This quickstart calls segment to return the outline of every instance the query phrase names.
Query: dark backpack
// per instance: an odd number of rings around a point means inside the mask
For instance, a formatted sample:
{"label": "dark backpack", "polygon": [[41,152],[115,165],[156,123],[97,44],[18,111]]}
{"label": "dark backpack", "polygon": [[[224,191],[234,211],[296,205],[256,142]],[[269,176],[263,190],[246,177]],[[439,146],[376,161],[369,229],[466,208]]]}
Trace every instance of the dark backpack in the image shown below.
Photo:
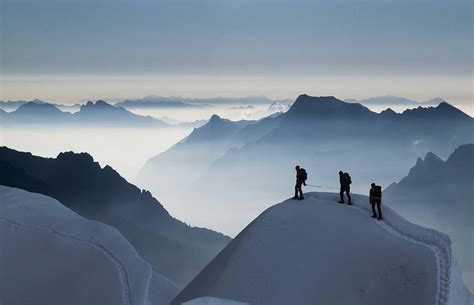
{"label": "dark backpack", "polygon": [[306,181],[308,177],[307,174],[306,170],[303,168],[301,168],[299,173],[300,177],[303,181]]}
{"label": "dark backpack", "polygon": [[376,185],[374,188],[374,196],[380,198],[382,197],[382,190],[381,186]]}
{"label": "dark backpack", "polygon": [[344,174],[345,180],[345,182],[349,185],[352,183],[351,176],[347,173]]}

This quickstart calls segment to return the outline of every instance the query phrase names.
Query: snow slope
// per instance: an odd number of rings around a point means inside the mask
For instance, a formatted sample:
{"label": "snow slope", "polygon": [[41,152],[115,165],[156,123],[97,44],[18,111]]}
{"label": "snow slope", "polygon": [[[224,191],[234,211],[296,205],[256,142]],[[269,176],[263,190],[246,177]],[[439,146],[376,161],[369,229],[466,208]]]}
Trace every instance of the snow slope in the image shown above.
{"label": "snow slope", "polygon": [[236,301],[228,300],[219,298],[207,297],[202,297],[183,303],[183,305],[249,305],[248,303],[244,303]]}
{"label": "snow slope", "polygon": [[142,259],[128,242],[116,229],[98,222],[85,219],[70,210],[52,198],[18,189],[0,186],[0,304],[5,305],[45,304],[82,305],[116,305],[167,304],[175,295],[176,289],[172,283],[162,276],[152,272],[150,265]]}
{"label": "snow slope", "polygon": [[294,304],[385,305],[460,305],[473,303],[473,297],[465,288],[451,251],[450,237],[436,231],[411,224],[384,205],[384,222],[370,218],[371,212],[366,196],[354,195],[355,205],[351,206],[336,204],[339,194],[321,193],[308,193],[304,202],[287,200],[268,209],[252,222],[173,300],[172,304],[179,304],[206,296],[233,300],[241,302],[264,305]]}

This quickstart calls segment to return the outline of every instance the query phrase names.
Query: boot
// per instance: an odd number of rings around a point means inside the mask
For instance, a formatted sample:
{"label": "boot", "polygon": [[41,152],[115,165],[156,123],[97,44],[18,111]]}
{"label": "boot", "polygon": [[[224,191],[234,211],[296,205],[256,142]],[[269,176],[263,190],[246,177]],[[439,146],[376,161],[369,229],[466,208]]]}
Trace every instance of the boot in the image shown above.
{"label": "boot", "polygon": [[348,202],[348,205],[352,205],[352,202]]}
{"label": "boot", "polygon": [[296,196],[295,196],[290,199],[296,200],[294,199],[298,199],[298,197]]}
{"label": "boot", "polygon": [[377,216],[378,215],[374,214],[370,217],[375,218],[377,218]]}
{"label": "boot", "polygon": [[378,218],[378,220],[383,220],[382,215],[379,215]]}
{"label": "boot", "polygon": [[342,200],[338,201],[338,203],[342,204],[346,203]]}
{"label": "boot", "polygon": [[297,199],[299,200],[304,200],[304,196],[302,196]]}

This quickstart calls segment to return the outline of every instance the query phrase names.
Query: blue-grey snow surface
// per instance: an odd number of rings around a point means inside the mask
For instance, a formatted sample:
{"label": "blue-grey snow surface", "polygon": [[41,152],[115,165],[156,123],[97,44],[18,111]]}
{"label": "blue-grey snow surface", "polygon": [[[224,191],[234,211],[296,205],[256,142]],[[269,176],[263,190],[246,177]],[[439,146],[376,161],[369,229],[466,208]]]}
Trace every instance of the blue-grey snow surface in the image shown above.
{"label": "blue-grey snow surface", "polygon": [[337,204],[339,194],[321,193],[308,193],[304,201],[287,200],[268,209],[251,223],[179,294],[172,304],[178,304],[202,297],[213,297],[260,305],[280,305],[327,304],[338,305],[446,305],[472,304],[472,295],[465,289],[451,251],[451,243],[449,237],[436,231],[411,224],[389,208],[383,206],[384,220],[378,221],[371,218],[370,206],[366,196],[353,195],[354,206]]}
{"label": "blue-grey snow surface", "polygon": [[11,305],[86,305],[143,305],[147,304],[160,305],[168,304],[177,292],[173,284],[164,277],[153,272],[149,264],[142,259],[131,245],[116,229],[98,222],[85,219],[68,209],[56,200],[49,197],[14,188],[0,186],[0,304]]}

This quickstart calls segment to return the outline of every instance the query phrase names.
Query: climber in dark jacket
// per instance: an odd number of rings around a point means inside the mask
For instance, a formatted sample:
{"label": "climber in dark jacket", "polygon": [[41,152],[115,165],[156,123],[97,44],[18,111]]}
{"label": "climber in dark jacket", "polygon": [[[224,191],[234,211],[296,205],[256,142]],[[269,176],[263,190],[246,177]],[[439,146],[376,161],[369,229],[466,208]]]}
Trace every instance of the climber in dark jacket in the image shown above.
{"label": "climber in dark jacket", "polygon": [[[381,186],[377,186],[375,183],[371,183],[371,188],[369,192],[369,201],[372,207],[372,211],[373,213],[372,218],[378,218],[378,221],[382,219],[381,205],[382,197],[382,193]],[[377,206],[378,215],[378,217],[375,209],[375,205]]]}
{"label": "climber in dark jacket", "polygon": [[[306,185],[307,174],[305,169],[301,168],[298,164],[296,167],[295,165],[296,175],[295,194],[293,198],[292,199],[304,200],[304,196],[302,190],[302,185]],[[299,193],[299,198],[298,196]]]}
{"label": "climber in dark jacket", "polygon": [[344,192],[345,192],[348,199],[348,205],[352,204],[351,200],[350,191],[350,184],[352,183],[350,175],[348,173],[344,173],[341,171],[339,171],[340,189],[340,199],[339,203],[344,204]]}

